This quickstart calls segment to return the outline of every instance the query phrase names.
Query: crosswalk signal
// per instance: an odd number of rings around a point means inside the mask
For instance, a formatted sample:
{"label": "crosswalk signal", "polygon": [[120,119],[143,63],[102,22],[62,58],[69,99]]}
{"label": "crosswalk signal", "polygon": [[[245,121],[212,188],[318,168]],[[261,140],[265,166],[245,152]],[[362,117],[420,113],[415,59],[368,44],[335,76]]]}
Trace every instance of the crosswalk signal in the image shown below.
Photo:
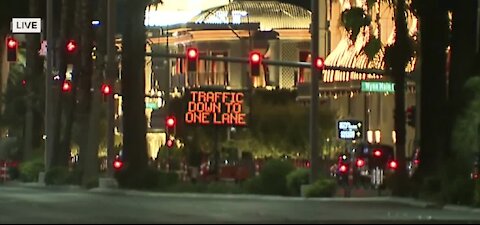
{"label": "crosswalk signal", "polygon": [[250,53],[249,58],[250,72],[252,76],[259,76],[260,74],[260,67],[262,59],[262,55],[258,52],[255,51]]}
{"label": "crosswalk signal", "polygon": [[7,51],[7,61],[10,62],[16,62],[17,60],[17,59],[18,41],[13,37],[9,37],[6,39]]}
{"label": "crosswalk signal", "polygon": [[186,53],[187,61],[187,71],[190,72],[194,72],[197,70],[198,54],[198,49],[196,48],[188,48]]}

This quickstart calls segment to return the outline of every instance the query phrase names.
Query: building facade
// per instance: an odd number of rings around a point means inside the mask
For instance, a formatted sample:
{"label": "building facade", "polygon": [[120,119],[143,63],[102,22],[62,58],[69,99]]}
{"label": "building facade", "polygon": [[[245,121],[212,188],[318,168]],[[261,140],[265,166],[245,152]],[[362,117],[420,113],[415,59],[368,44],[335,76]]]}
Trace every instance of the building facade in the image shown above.
{"label": "building facade", "polygon": [[[188,47],[196,47],[201,55],[221,57],[247,57],[252,50],[261,52],[267,59],[280,61],[305,62],[310,61],[310,34],[311,12],[303,8],[293,5],[270,0],[235,0],[207,8],[195,13],[179,13],[178,16],[188,14],[181,23],[161,24],[162,16],[174,15],[162,11],[162,5],[150,6],[146,12],[146,24],[148,31],[148,43],[147,52],[179,53],[183,55]],[[320,55],[325,56],[326,65],[348,68],[374,69],[383,70],[385,66],[383,60],[385,47],[393,43],[394,33],[393,8],[386,3],[379,1],[372,5],[367,5],[367,1],[354,1],[342,0],[336,1],[320,0]],[[147,106],[146,113],[150,122],[155,119],[150,115],[156,107],[148,107],[149,102],[158,102],[158,108],[162,105],[158,97],[147,97],[157,93],[181,94],[185,88],[194,87],[223,86],[238,89],[249,87],[273,89],[297,89],[299,93],[298,101],[309,101],[309,95],[303,92],[310,82],[310,69],[264,65],[258,78],[250,76],[247,65],[240,63],[228,63],[221,61],[199,60],[196,73],[187,73],[185,58],[169,58],[146,57],[145,77],[146,81]],[[394,96],[392,90],[375,90],[362,88],[362,82],[385,82],[381,85],[390,85],[392,81],[388,76],[382,74],[362,73],[351,71],[325,70],[320,87],[320,107],[327,107],[337,112],[338,119],[355,119],[364,121],[367,132],[363,141],[376,142],[393,145],[395,141],[395,133],[393,127]],[[414,78],[416,61],[414,56],[406,69],[408,83],[406,93],[406,106],[414,105],[416,101]],[[348,29],[347,14],[359,9],[371,19],[369,25],[353,29]],[[150,124],[150,154],[156,155],[154,150],[165,143],[165,137]],[[407,128],[407,156],[413,151],[415,133],[413,128]],[[408,13],[408,24],[412,41],[416,38],[416,19]],[[378,50],[372,57],[368,50],[374,42],[380,43]]]}

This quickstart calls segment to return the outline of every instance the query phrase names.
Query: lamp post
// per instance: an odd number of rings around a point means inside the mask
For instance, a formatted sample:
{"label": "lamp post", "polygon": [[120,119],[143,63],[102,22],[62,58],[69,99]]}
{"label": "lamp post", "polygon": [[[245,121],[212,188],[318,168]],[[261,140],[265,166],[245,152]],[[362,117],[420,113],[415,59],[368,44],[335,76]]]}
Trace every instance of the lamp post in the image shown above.
{"label": "lamp post", "polygon": [[311,6],[312,10],[311,19],[311,63],[311,88],[310,123],[310,135],[311,157],[311,169],[310,184],[314,183],[317,179],[319,170],[318,153],[318,142],[317,140],[319,136],[318,117],[319,86],[319,77],[321,76],[320,71],[315,67],[314,60],[318,58],[319,54],[319,0],[311,0]]}

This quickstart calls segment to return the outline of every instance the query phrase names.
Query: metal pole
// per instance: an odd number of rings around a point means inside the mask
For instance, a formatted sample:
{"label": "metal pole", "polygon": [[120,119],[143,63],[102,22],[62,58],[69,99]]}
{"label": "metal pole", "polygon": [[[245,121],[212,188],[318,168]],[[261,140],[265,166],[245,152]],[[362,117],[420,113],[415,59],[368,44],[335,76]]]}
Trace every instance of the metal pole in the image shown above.
{"label": "metal pole", "polygon": [[318,140],[319,136],[318,119],[319,84],[320,71],[314,67],[314,61],[319,55],[319,0],[311,0],[311,7],[312,11],[311,20],[311,63],[311,97],[310,120],[310,134],[311,156],[311,170],[310,183],[314,183],[318,179],[319,165],[319,161]]}
{"label": "metal pole", "polygon": [[51,82],[53,74],[54,61],[54,45],[55,47],[53,32],[53,0],[47,0],[47,7],[46,11],[47,17],[47,69],[45,77],[45,136],[45,166],[45,173],[50,169],[53,153],[53,129],[51,129],[52,119],[52,114],[51,97],[52,92],[51,87]]}
{"label": "metal pole", "polygon": [[[116,4],[115,0],[108,0],[107,5],[107,66],[108,70],[106,82],[110,87],[114,87],[114,84],[117,76],[115,73],[116,60],[115,59],[116,54],[115,41],[115,23],[116,17],[115,12],[116,8]],[[113,163],[115,158],[114,145],[114,132],[115,108],[114,95],[110,94],[107,98],[107,163],[107,173],[109,177],[113,177],[114,172]]]}

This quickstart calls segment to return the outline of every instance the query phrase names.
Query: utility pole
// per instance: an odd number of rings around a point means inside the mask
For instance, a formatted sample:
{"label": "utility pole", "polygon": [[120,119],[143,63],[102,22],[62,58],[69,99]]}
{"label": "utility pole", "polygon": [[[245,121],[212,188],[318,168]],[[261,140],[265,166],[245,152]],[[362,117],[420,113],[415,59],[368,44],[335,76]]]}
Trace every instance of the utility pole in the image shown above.
{"label": "utility pole", "polygon": [[314,61],[318,58],[319,54],[319,0],[311,0],[311,8],[312,10],[310,31],[311,33],[311,61],[310,65],[311,69],[311,91],[310,126],[310,134],[311,156],[311,170],[310,183],[312,184],[316,181],[318,177],[319,167],[319,162],[318,139],[319,135],[318,118],[319,87],[320,71],[315,68]]}
{"label": "utility pole", "polygon": [[[116,63],[115,32],[116,8],[116,4],[115,0],[108,0],[107,7],[107,71],[106,84],[113,88],[115,85],[115,81],[117,77],[117,74],[115,74],[117,64]],[[115,109],[114,94],[109,94],[107,98],[107,164],[107,171],[108,177],[113,177],[113,162],[115,157],[114,146],[114,131]]]}
{"label": "utility pole", "polygon": [[53,14],[54,16],[53,8],[53,4],[54,0],[47,0],[46,10],[47,18],[47,69],[45,77],[45,135],[45,155],[44,153],[45,161],[45,173],[49,171],[52,161],[53,155],[54,131],[52,126],[52,101],[51,97],[52,93],[52,85],[51,83],[53,74],[54,60],[54,52],[55,46],[53,32]]}

